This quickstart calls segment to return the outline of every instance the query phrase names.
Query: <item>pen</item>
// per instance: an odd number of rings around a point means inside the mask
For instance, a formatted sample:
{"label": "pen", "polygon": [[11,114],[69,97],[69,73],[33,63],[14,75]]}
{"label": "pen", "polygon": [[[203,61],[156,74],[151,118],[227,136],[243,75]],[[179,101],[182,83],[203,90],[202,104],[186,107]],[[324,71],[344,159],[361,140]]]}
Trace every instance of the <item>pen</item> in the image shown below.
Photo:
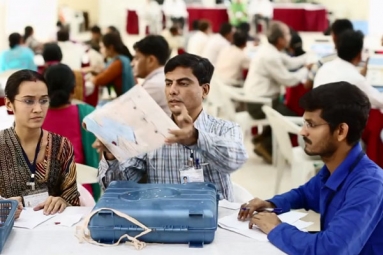
{"label": "pen", "polygon": [[[255,212],[255,214],[259,212],[263,212],[267,211],[268,212],[272,212],[278,214],[282,213],[283,210],[280,208],[265,208],[261,210]],[[241,210],[248,210],[250,209],[246,207],[242,207]]]}

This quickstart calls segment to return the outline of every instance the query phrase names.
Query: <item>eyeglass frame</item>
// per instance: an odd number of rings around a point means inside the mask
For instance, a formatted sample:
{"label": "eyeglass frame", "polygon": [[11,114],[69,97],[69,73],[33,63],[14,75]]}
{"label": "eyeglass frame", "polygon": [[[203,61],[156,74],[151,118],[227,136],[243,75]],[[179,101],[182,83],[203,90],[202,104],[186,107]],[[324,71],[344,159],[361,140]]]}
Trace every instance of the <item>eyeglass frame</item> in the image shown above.
{"label": "eyeglass frame", "polygon": [[[38,100],[34,99],[27,99],[27,98],[22,100],[18,99],[15,98],[14,100],[25,104],[28,107],[32,107],[36,105],[36,103],[37,101],[39,105],[40,104],[41,107],[49,107],[50,101],[50,99],[48,98],[42,98]],[[30,104],[25,101],[29,100],[32,101],[31,104]],[[46,102],[41,102],[42,100],[46,100]]]}

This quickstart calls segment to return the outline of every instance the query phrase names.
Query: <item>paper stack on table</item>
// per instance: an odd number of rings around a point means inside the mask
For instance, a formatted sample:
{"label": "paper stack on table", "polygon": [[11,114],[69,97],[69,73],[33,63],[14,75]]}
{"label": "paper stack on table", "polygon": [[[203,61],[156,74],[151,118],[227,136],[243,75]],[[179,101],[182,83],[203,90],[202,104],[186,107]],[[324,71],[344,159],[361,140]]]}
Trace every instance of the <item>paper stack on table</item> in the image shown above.
{"label": "paper stack on table", "polygon": [[[253,229],[249,229],[249,221],[242,222],[237,219],[239,213],[236,213],[231,215],[224,217],[218,220],[218,225],[222,228],[232,231],[245,236],[261,241],[268,241],[267,235],[263,233],[259,228],[253,227]],[[312,222],[307,222],[299,220],[308,214],[294,211],[292,211],[279,215],[278,214],[279,219],[283,222],[287,223],[296,227],[301,230],[306,228],[313,224]]]}
{"label": "paper stack on table", "polygon": [[16,219],[14,225],[15,227],[20,228],[33,229],[45,222],[52,220],[51,224],[62,226],[71,227],[80,221],[84,215],[84,214],[78,212],[76,207],[67,207],[64,212],[60,214],[58,213],[54,215],[49,215],[47,216],[43,214],[43,210],[38,211],[34,211],[33,208],[26,208],[22,212],[19,219]]}
{"label": "paper stack on table", "polygon": [[14,223],[14,227],[32,229],[52,218],[56,215],[49,215],[47,216],[43,214],[43,210],[38,211],[34,211],[33,208],[24,208],[26,209],[21,212],[20,218],[16,219]]}

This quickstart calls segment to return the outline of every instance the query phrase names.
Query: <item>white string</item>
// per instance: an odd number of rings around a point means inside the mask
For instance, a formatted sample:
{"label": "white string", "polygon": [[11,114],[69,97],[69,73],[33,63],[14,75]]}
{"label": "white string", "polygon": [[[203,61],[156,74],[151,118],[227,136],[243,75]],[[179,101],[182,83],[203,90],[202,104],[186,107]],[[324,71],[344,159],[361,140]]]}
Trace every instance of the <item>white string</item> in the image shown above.
{"label": "white string", "polygon": [[[138,250],[140,250],[146,247],[146,243],[138,240],[138,238],[151,232],[152,230],[141,223],[137,220],[133,218],[128,215],[110,208],[101,208],[91,213],[85,218],[82,226],[76,226],[76,232],[75,236],[78,238],[80,243],[82,243],[85,241],[89,243],[105,247],[118,246],[123,239],[126,238],[131,241],[126,243],[131,244]],[[93,215],[97,213],[102,210],[108,210],[114,212],[116,215],[126,219],[145,230],[134,237],[129,236],[128,234],[122,235],[116,243],[112,244],[106,244],[100,243],[92,239],[88,226],[89,222]]]}

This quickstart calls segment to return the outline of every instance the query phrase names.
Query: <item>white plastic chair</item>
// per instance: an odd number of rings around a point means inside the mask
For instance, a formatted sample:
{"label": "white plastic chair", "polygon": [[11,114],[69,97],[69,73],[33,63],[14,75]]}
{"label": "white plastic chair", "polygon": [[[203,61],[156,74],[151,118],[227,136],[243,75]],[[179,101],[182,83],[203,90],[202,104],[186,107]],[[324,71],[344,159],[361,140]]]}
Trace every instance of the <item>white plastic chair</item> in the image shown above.
{"label": "white plastic chair", "polygon": [[77,177],[76,179],[78,184],[89,184],[98,183],[98,169],[88,166],[81,164],[76,163],[76,167]]}
{"label": "white plastic chair", "polygon": [[82,186],[81,184],[77,184],[77,188],[80,194],[80,206],[89,207],[93,207],[95,206],[95,202],[94,199],[87,189]]}
{"label": "white plastic chair", "polygon": [[315,175],[315,166],[322,165],[324,163],[320,160],[313,159],[306,155],[302,147],[292,147],[289,134],[298,134],[301,128],[290,119],[282,115],[270,107],[265,105],[262,108],[268,120],[273,131],[273,136],[279,149],[273,152],[277,154],[277,163],[276,161],[277,175],[275,189],[275,193],[278,193],[283,175],[283,171],[286,166],[286,161],[290,164],[292,171],[292,180],[295,187],[303,184],[311,177]]}
{"label": "white plastic chair", "polygon": [[235,203],[239,203],[241,204],[246,203],[254,198],[254,196],[247,190],[243,187],[238,184],[237,184],[233,182],[232,185],[233,183],[234,201]]}
{"label": "white plastic chair", "polygon": [[271,106],[272,102],[271,98],[256,97],[245,94],[243,88],[239,88],[227,85],[217,80],[216,85],[220,91],[220,101],[225,105],[224,112],[226,118],[237,123],[241,126],[244,135],[251,133],[251,127],[258,126],[258,132],[262,132],[263,127],[269,124],[267,119],[261,119],[259,120],[253,119],[247,111],[235,113],[235,106],[232,100],[239,102],[250,103],[255,103],[267,105]]}

